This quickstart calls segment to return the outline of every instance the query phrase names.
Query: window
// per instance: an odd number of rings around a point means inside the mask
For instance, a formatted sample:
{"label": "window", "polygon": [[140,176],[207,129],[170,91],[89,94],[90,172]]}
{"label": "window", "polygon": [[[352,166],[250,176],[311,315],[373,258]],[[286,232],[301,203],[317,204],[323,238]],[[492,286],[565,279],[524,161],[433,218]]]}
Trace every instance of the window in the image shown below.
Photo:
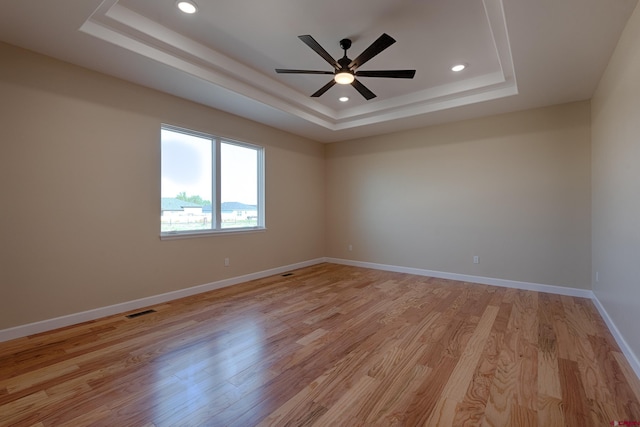
{"label": "window", "polygon": [[256,145],[235,141],[167,125],[161,127],[161,236],[188,235],[247,230],[264,229],[264,149]]}

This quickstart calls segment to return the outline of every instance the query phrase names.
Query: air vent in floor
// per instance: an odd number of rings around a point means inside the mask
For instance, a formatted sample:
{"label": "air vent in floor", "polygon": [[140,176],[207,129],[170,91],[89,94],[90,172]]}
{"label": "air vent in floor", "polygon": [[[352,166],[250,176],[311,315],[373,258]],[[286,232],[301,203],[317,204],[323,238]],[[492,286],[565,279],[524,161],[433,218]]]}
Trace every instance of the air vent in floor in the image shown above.
{"label": "air vent in floor", "polygon": [[125,316],[130,319],[134,318],[148,314],[153,313],[157,312],[156,311],[152,309],[148,309],[150,310],[147,310],[127,315]]}

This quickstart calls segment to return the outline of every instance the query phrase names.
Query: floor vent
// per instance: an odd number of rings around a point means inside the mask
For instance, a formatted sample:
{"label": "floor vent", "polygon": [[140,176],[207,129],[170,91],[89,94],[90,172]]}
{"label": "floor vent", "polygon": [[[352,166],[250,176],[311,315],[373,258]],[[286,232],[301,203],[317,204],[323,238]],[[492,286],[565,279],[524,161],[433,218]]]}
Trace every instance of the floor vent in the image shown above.
{"label": "floor vent", "polygon": [[285,277],[292,276],[294,273],[286,273],[284,274],[280,275],[283,277]]}
{"label": "floor vent", "polygon": [[130,319],[139,317],[140,316],[147,315],[145,314],[155,313],[156,311],[152,309],[148,309],[150,310],[147,310],[127,315],[125,316]]}

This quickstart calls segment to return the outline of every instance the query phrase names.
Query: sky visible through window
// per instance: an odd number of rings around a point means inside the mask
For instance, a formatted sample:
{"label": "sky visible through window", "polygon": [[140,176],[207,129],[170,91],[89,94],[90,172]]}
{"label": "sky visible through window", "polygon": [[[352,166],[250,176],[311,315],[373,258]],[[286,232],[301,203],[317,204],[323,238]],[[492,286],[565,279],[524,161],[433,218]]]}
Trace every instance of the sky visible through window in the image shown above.
{"label": "sky visible through window", "polygon": [[238,202],[250,205],[257,205],[257,180],[258,164],[257,151],[253,149],[231,144],[223,143],[221,146],[221,202]]}
{"label": "sky visible through window", "polygon": [[[185,192],[187,196],[200,196],[204,200],[212,201],[212,150],[213,144],[209,138],[162,129],[162,167],[161,198],[175,198],[178,194]],[[257,172],[258,152],[253,149],[223,142],[221,146],[221,202],[238,202],[249,205],[257,205]]]}
{"label": "sky visible through window", "polygon": [[205,138],[162,129],[162,168],[161,197],[174,198],[181,192],[186,192],[187,196],[199,195],[205,200],[211,200],[212,188],[212,144],[210,140]]}

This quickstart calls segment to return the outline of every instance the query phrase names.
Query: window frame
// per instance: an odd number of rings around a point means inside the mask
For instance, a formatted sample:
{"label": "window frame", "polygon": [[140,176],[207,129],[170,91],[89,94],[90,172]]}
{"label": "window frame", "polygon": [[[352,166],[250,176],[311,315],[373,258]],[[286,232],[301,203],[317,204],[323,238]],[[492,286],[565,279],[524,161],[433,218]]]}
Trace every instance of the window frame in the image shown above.
{"label": "window frame", "polygon": [[[202,237],[217,235],[258,232],[266,230],[265,211],[265,147],[256,144],[216,135],[168,124],[162,123],[160,129],[192,136],[209,140],[212,145],[212,169],[211,173],[212,185],[211,203],[212,209],[211,228],[197,230],[163,231],[160,225],[160,239],[172,239]],[[257,203],[257,225],[245,227],[234,227],[222,228],[221,201],[222,179],[221,175],[222,165],[222,157],[221,152],[223,143],[251,149],[256,151]],[[162,137],[160,137],[160,148],[161,166],[160,177],[162,182]]]}

